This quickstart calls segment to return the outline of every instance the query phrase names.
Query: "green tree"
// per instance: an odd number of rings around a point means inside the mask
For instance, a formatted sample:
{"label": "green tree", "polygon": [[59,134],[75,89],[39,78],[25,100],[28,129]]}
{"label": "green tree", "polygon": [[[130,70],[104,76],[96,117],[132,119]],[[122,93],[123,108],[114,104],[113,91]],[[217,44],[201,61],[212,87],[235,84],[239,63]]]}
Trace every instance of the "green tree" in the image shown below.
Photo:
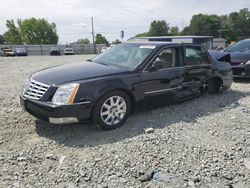
{"label": "green tree", "polygon": [[169,24],[164,20],[153,20],[155,21],[151,22],[149,31],[149,35],[154,36],[164,36],[169,34]]}
{"label": "green tree", "polygon": [[6,42],[6,44],[22,44],[22,41],[19,28],[15,26],[14,20],[7,20],[6,22],[6,26],[8,30],[3,34],[5,35],[3,35]]}
{"label": "green tree", "polygon": [[95,40],[96,44],[104,44],[108,45],[108,43],[107,39],[103,36],[101,35],[103,34],[96,34],[96,42]]}
{"label": "green tree", "polygon": [[180,34],[179,29],[176,25],[175,27],[171,27],[170,30],[170,35],[173,36],[178,36]]}
{"label": "green tree", "polygon": [[185,28],[184,29],[181,34],[184,35],[207,35],[217,37],[219,36],[220,24],[220,17],[216,15],[197,14],[197,15],[192,16],[192,18],[189,26]]}
{"label": "green tree", "polygon": [[111,43],[113,44],[120,44],[122,42],[118,39],[116,39],[116,40]]}
{"label": "green tree", "polygon": [[49,23],[44,19],[29,18],[29,19],[22,20],[18,19],[17,22],[18,26],[15,25],[14,20],[7,20],[6,25],[6,26],[8,30],[4,33],[4,37],[6,41],[7,44],[57,44],[58,40],[58,36],[56,32],[56,24],[54,23]]}
{"label": "green tree", "polygon": [[5,41],[3,35],[0,35],[0,44],[4,44]]}
{"label": "green tree", "polygon": [[76,42],[79,44],[89,44],[90,42],[91,41],[87,38],[82,38],[84,39],[80,39]]}
{"label": "green tree", "polygon": [[246,8],[244,9],[242,9],[238,12],[233,12],[228,15],[224,16],[222,16],[222,26],[223,24],[222,31],[222,36],[228,40],[230,41],[234,41],[239,40],[250,37],[250,11]]}
{"label": "green tree", "polygon": [[23,43],[30,44],[57,44],[58,40],[58,36],[56,32],[56,27],[55,23],[48,23],[45,19],[41,19],[31,18],[30,19],[22,20],[19,24],[20,32]]}
{"label": "green tree", "polygon": [[180,33],[180,35],[193,35],[192,31],[191,30],[190,26],[186,26]]}

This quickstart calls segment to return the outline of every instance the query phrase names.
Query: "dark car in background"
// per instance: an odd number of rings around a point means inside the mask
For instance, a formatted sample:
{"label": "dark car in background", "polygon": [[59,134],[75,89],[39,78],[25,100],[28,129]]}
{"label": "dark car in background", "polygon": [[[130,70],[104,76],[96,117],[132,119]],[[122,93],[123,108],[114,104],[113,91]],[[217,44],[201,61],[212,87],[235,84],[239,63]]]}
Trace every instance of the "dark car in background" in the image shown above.
{"label": "dark car in background", "polygon": [[52,49],[51,47],[50,54],[51,55],[60,55],[61,53],[60,54],[60,49],[57,47],[53,47]]}
{"label": "dark car in background", "polygon": [[231,87],[232,81],[232,72],[231,65],[226,62],[220,62],[210,56],[205,47],[199,45],[189,44],[158,42],[132,42],[121,44],[110,49],[90,60],[82,62],[69,64],[43,70],[32,74],[21,95],[21,103],[26,111],[38,118],[54,124],[73,123],[81,122],[86,119],[90,118],[104,129],[113,129],[123,125],[130,113],[136,109],[140,109],[150,104],[155,105],[157,101],[161,104],[168,102],[185,100],[199,96],[201,92],[216,93],[224,91]]}
{"label": "dark car in background", "polygon": [[6,47],[5,48],[1,48],[1,56],[9,57],[10,56],[15,56],[15,52],[11,50],[13,49]]}
{"label": "dark car in background", "polygon": [[24,48],[16,48],[15,50],[15,54],[18,56],[27,56],[28,54],[26,49]]}
{"label": "dark car in background", "polygon": [[250,78],[250,39],[246,39],[241,41],[240,41],[231,46],[227,48],[223,51],[221,52],[217,52],[211,51],[210,53],[218,57],[220,56],[224,56],[226,54],[230,54],[232,68],[233,70],[233,76],[235,77],[246,78]]}

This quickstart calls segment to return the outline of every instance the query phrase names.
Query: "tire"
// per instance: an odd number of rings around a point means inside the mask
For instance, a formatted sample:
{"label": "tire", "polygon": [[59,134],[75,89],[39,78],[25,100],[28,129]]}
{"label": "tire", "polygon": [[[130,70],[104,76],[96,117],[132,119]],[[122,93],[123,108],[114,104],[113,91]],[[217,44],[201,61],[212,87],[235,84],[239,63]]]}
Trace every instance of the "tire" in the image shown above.
{"label": "tire", "polygon": [[216,94],[220,92],[221,90],[222,85],[222,81],[219,79],[215,79],[217,78],[213,79],[212,79],[208,81],[208,93],[211,94]]}
{"label": "tire", "polygon": [[92,119],[96,125],[97,123],[101,128],[105,130],[109,130],[117,128],[123,125],[127,119],[130,113],[131,109],[131,102],[129,97],[125,92],[119,91],[113,91],[111,92],[106,94],[101,97],[97,102],[94,107],[92,114]]}

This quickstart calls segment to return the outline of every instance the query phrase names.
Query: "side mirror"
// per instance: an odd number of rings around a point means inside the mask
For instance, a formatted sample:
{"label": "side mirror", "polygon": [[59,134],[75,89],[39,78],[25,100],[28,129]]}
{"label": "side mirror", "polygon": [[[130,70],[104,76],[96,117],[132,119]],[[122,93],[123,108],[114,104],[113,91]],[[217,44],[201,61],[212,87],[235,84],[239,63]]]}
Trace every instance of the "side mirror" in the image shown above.
{"label": "side mirror", "polygon": [[158,60],[154,61],[153,62],[151,66],[150,66],[149,70],[154,71],[162,68],[163,63],[160,61],[156,61]]}

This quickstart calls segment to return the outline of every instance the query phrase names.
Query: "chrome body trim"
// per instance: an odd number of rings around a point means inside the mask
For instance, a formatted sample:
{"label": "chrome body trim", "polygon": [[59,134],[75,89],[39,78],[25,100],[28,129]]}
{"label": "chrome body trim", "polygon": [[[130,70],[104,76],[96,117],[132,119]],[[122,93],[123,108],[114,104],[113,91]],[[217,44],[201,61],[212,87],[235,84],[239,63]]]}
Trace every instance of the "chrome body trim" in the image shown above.
{"label": "chrome body trim", "polygon": [[179,89],[183,88],[181,87],[183,86],[179,86],[177,87],[171,88],[158,90],[150,91],[144,93],[145,95],[159,93],[164,92],[171,91]]}

